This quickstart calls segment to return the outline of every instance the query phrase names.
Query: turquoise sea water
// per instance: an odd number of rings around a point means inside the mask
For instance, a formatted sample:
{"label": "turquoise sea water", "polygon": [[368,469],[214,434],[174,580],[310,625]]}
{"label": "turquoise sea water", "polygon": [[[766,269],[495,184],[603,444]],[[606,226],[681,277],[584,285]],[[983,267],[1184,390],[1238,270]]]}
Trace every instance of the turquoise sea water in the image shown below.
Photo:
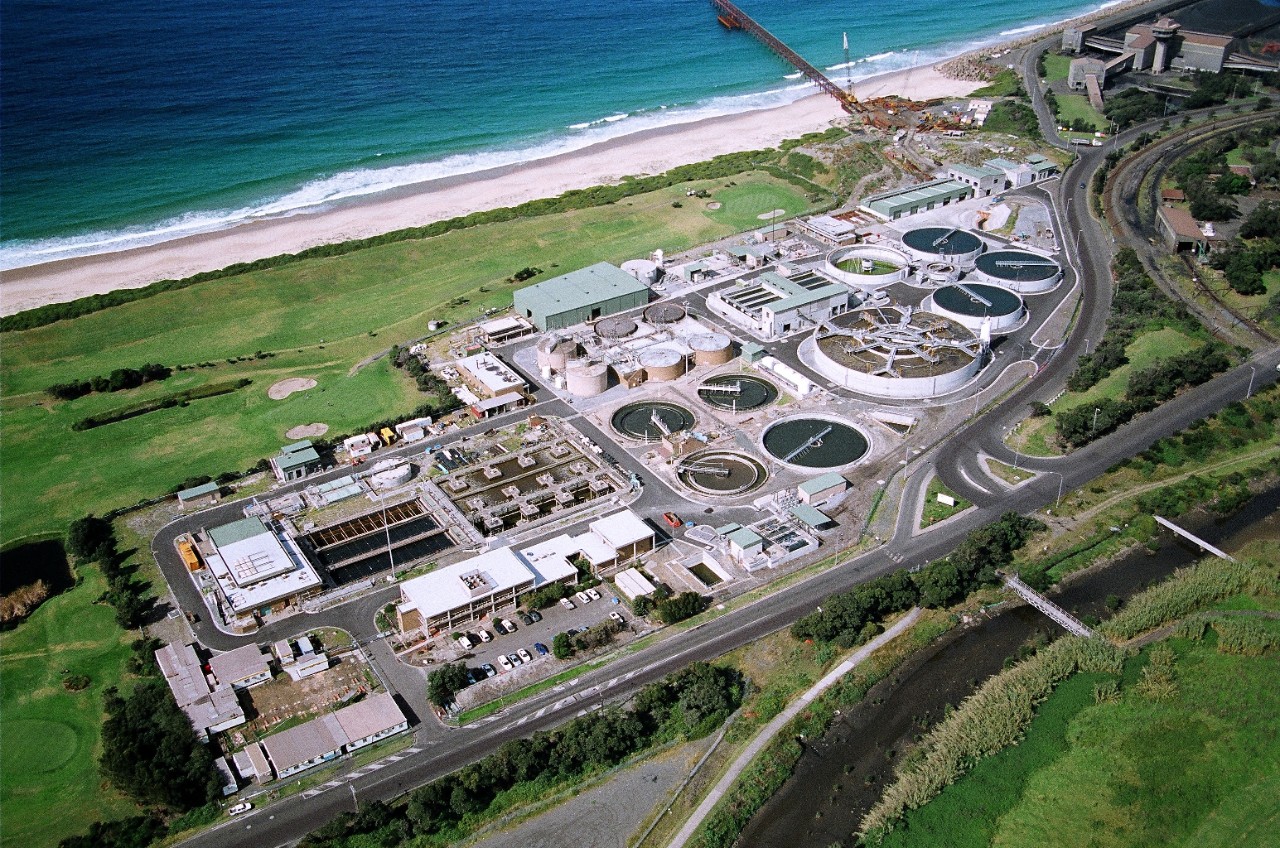
{"label": "turquoise sea water", "polygon": [[[0,124],[4,131],[0,163],[0,268],[131,247],[265,217],[313,212],[333,202],[426,180],[566,151],[645,128],[788,102],[813,91],[752,37],[722,29],[707,0],[411,2],[407,0],[219,0],[0,0]],[[948,0],[741,0],[742,8],[838,81],[920,64],[1100,6],[1078,0],[973,0],[962,5]],[[848,32],[852,68],[843,68],[841,33]]]}

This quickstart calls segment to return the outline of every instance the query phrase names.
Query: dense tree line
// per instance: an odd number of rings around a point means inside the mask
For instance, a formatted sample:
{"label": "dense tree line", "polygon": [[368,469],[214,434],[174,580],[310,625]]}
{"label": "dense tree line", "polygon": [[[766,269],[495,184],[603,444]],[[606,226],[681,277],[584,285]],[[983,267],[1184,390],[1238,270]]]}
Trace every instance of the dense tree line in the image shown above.
{"label": "dense tree line", "polygon": [[850,647],[868,640],[880,632],[879,621],[889,614],[902,611],[918,604],[927,607],[949,606],[979,587],[998,582],[997,570],[1007,567],[1013,561],[1013,555],[1033,533],[1045,528],[1042,522],[1007,511],[997,522],[970,532],[952,554],[930,563],[914,575],[900,571],[875,579],[849,592],[829,597],[824,600],[820,610],[797,621],[790,632],[797,638],[833,642],[842,647]]}
{"label": "dense tree line", "polygon": [[124,561],[128,555],[119,552],[113,524],[105,519],[90,515],[71,523],[67,539],[67,550],[82,563],[97,562],[108,582],[108,588],[98,600],[114,607],[117,622],[123,629],[133,629],[142,626],[152,609],[152,599],[146,596],[147,585],[133,578],[133,569],[124,568]]}
{"label": "dense tree line", "polygon": [[456,693],[469,685],[467,677],[467,669],[464,663],[450,663],[432,670],[428,675],[427,688],[428,700],[437,707],[443,708],[452,701]]}
{"label": "dense tree line", "polygon": [[584,775],[613,766],[640,750],[670,739],[699,737],[717,728],[740,703],[744,688],[738,671],[698,662],[638,692],[629,710],[611,707],[577,718],[562,727],[505,743],[494,754],[412,792],[406,805],[394,808],[378,802],[363,806],[358,814],[345,813],[303,839],[304,848],[351,848],[374,845],[397,846],[417,836],[446,832],[464,825],[467,818],[482,815],[504,792],[523,787],[527,793],[546,792],[580,780]]}
{"label": "dense tree line", "polygon": [[657,603],[655,610],[658,617],[666,624],[673,624],[692,617],[706,609],[709,603],[707,598],[695,592],[682,592]]}
{"label": "dense tree line", "polygon": [[91,825],[87,834],[68,837],[59,841],[59,848],[146,848],[168,833],[168,829],[158,817],[146,815],[140,815],[106,823],[96,822]]}
{"label": "dense tree line", "polygon": [[1266,292],[1265,273],[1280,266],[1280,204],[1275,201],[1264,201],[1257,206],[1243,222],[1238,236],[1226,250],[1215,253],[1211,260],[1212,267],[1223,272],[1226,282],[1236,291],[1243,295],[1258,295]]}
{"label": "dense tree line", "polygon": [[1103,109],[1103,113],[1107,119],[1115,124],[1118,131],[1122,131],[1134,125],[1163,115],[1166,110],[1166,98],[1137,88],[1130,88],[1107,97]]}
{"label": "dense tree line", "polygon": [[47,388],[48,393],[61,400],[71,400],[96,392],[100,393],[113,392],[136,388],[148,382],[163,381],[172,375],[172,369],[161,364],[149,363],[139,368],[121,368],[113,370],[110,374],[95,376],[86,380],[76,380],[52,385]]}
{"label": "dense tree line", "polygon": [[237,380],[212,383],[180,391],[160,398],[136,402],[93,416],[87,416],[73,423],[71,428],[77,432],[137,417],[164,409],[186,406],[192,401],[228,394],[252,384],[252,380],[248,378],[241,378]]}
{"label": "dense tree line", "polygon": [[1203,348],[1161,360],[1131,375],[1123,399],[1104,398],[1092,403],[1087,403],[1059,413],[1054,417],[1057,436],[1070,447],[1079,447],[1113,431],[1141,413],[1151,410],[1172,397],[1182,388],[1202,384],[1231,366],[1231,359],[1221,345],[1213,343]]}
{"label": "dense tree line", "polygon": [[206,804],[220,793],[221,784],[210,749],[198,741],[189,719],[178,707],[165,683],[151,678],[138,683],[125,698],[113,690],[108,691],[106,701],[107,718],[103,726],[101,768],[114,785],[142,803],[154,804],[176,811],[190,810]]}

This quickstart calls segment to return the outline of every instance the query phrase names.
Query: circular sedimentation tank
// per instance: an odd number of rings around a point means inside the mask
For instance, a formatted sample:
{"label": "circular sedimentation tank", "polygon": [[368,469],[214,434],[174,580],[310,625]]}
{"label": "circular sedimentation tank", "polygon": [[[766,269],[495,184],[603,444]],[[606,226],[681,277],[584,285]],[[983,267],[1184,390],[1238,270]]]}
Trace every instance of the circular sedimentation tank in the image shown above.
{"label": "circular sedimentation tank", "polygon": [[923,227],[910,230],[903,234],[902,242],[907,251],[923,262],[944,261],[964,269],[972,269],[975,261],[985,248],[985,243],[976,235],[964,229],[942,227]]}
{"label": "circular sedimentation tank", "polygon": [[1018,325],[1025,315],[1025,308],[1021,297],[1010,290],[997,286],[979,283],[966,283],[942,287],[929,295],[921,306],[924,310],[954,320],[975,332],[980,329],[984,320],[989,319],[992,332],[1006,331]]}
{"label": "circular sedimentation tank", "polygon": [[612,417],[611,422],[615,431],[624,436],[643,441],[656,441],[666,434],[691,428],[695,420],[693,414],[686,408],[676,404],[660,401],[643,401],[625,405],[617,410]]}
{"label": "circular sedimentation tank", "polygon": [[678,379],[686,373],[687,369],[686,357],[679,351],[669,348],[650,348],[639,355],[639,363],[645,370],[647,380],[654,382],[664,382]]}
{"label": "circular sedimentation tank", "polygon": [[700,366],[725,364],[733,358],[733,347],[731,338],[727,334],[716,332],[692,335],[688,340],[688,344],[693,353],[695,363]]}
{"label": "circular sedimentation tank", "polygon": [[643,314],[646,321],[651,324],[661,326],[680,322],[686,315],[686,310],[681,306],[675,303],[657,303],[646,308]]}
{"label": "circular sedimentation tank", "polygon": [[609,340],[625,338],[630,336],[637,332],[638,326],[634,320],[620,316],[608,316],[597,321],[594,328],[596,333],[600,338]]}
{"label": "circular sedimentation tank", "polygon": [[689,454],[678,461],[676,474],[681,483],[692,490],[706,494],[726,496],[745,494],[761,486],[768,477],[767,470],[760,462],[745,454],[715,449],[706,449]]}
{"label": "circular sedimentation tank", "polygon": [[837,249],[828,254],[825,270],[830,276],[845,283],[863,288],[880,288],[906,279],[910,269],[910,259],[905,253],[888,247],[876,245],[854,245]]}
{"label": "circular sedimentation tank", "polygon": [[707,380],[699,386],[697,391],[699,399],[713,407],[734,411],[743,411],[752,410],[768,405],[777,399],[779,395],[777,388],[771,383],[761,378],[747,375],[721,375]]}
{"label": "circular sedimentation tank", "polygon": [[1024,250],[1009,249],[990,252],[979,257],[976,262],[976,271],[981,278],[1024,294],[1042,293],[1055,287],[1062,278],[1061,266],[1050,258]]}
{"label": "circular sedimentation tank", "polygon": [[869,442],[865,435],[855,427],[838,419],[818,416],[798,416],[779,421],[765,430],[762,439],[765,450],[777,460],[793,466],[828,469],[846,466],[862,458],[869,449]]}

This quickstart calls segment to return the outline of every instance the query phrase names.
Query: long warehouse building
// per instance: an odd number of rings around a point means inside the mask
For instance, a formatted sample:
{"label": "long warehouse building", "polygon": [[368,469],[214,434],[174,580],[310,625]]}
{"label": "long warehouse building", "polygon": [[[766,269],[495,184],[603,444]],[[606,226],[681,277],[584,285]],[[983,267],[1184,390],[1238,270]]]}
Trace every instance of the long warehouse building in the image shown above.
{"label": "long warehouse building", "polygon": [[622,270],[605,261],[585,268],[514,291],[514,305],[517,313],[531,320],[542,331],[560,329],[646,305],[651,291],[646,285]]}

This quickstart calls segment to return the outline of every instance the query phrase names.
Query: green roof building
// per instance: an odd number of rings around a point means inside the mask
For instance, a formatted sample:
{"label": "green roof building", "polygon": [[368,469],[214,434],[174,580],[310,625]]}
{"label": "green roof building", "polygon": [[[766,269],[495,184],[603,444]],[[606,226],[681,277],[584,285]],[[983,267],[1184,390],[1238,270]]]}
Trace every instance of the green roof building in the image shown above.
{"label": "green roof building", "polygon": [[579,270],[517,290],[514,294],[514,305],[517,312],[532,321],[541,331],[561,329],[580,323],[646,305],[650,292],[646,285],[622,270],[605,261]]}
{"label": "green roof building", "polygon": [[865,198],[859,208],[886,220],[895,220],[901,217],[932,209],[972,197],[975,190],[970,186],[951,179],[940,179],[912,186],[871,195]]}
{"label": "green roof building", "polygon": [[322,469],[322,461],[309,439],[284,446],[279,454],[269,460],[273,472],[280,484],[303,478]]}

